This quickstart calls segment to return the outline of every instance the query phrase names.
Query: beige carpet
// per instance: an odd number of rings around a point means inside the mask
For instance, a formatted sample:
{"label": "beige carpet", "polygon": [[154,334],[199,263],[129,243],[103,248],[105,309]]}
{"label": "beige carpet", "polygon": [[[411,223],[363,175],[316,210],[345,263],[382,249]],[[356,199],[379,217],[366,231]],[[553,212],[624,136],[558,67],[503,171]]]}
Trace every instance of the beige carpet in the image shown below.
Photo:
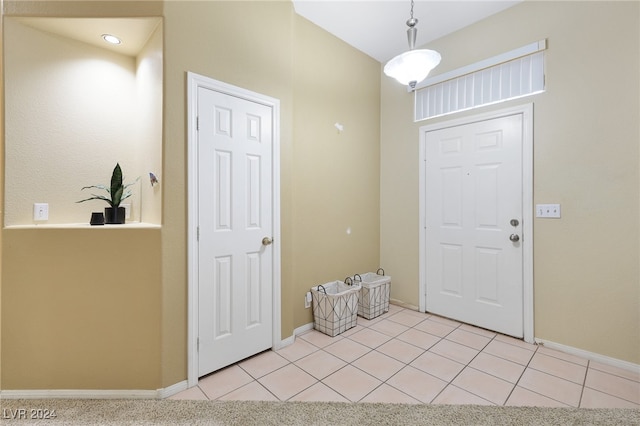
{"label": "beige carpet", "polygon": [[306,425],[493,425],[640,425],[640,410],[622,409],[576,409],[521,407],[467,406],[347,403],[247,402],[235,401],[229,402],[162,400],[96,400],[60,399],[38,400],[5,400],[0,401],[0,424],[15,425],[45,424],[88,425]]}

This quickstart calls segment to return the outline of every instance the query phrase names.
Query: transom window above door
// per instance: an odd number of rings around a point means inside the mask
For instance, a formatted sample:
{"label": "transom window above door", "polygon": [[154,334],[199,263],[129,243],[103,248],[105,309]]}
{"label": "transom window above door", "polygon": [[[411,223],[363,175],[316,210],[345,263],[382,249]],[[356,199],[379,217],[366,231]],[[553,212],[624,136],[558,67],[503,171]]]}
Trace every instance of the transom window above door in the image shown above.
{"label": "transom window above door", "polygon": [[543,92],[545,84],[544,65],[544,51],[547,42],[543,40],[463,68],[429,78],[420,84],[415,90],[415,121],[428,119],[535,94]]}

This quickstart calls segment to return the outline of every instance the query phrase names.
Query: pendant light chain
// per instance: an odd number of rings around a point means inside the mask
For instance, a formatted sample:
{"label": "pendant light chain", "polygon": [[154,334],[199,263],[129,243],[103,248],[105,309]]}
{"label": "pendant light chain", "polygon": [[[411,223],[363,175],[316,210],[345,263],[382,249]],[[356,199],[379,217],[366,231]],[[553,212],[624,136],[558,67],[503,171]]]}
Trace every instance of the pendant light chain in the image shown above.
{"label": "pendant light chain", "polygon": [[416,26],[418,22],[418,20],[414,18],[414,0],[411,0],[410,17],[406,22],[406,25],[410,28],[412,28]]}

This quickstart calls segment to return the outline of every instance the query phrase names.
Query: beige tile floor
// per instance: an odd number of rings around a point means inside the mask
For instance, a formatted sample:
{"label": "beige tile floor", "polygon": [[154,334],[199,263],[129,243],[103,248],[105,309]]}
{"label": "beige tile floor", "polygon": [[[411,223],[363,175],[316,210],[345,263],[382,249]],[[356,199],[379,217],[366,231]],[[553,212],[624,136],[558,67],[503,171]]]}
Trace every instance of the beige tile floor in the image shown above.
{"label": "beige tile floor", "polygon": [[200,379],[198,385],[170,398],[178,399],[297,401],[387,402],[391,403],[478,404],[533,406],[640,408],[640,374],[591,361],[433,315],[425,314],[391,305],[389,312],[372,320],[358,319],[357,326],[333,338],[311,329],[296,338],[295,343],[278,351],[267,351]]}

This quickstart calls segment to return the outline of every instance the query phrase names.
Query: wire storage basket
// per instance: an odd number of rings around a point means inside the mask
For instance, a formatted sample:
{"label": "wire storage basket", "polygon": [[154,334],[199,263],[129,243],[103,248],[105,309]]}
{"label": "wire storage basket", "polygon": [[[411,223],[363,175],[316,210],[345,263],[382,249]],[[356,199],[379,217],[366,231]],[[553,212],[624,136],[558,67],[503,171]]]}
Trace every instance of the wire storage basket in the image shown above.
{"label": "wire storage basket", "polygon": [[358,315],[366,319],[372,319],[381,315],[389,310],[391,276],[384,276],[384,270],[380,267],[376,273],[370,272],[362,274],[355,274],[353,280],[355,284],[360,284],[361,288],[361,292],[359,300]]}
{"label": "wire storage basket", "polygon": [[313,302],[314,328],[323,333],[333,337],[357,325],[358,301],[361,287],[358,285],[349,285],[340,281],[334,281],[311,288]]}

